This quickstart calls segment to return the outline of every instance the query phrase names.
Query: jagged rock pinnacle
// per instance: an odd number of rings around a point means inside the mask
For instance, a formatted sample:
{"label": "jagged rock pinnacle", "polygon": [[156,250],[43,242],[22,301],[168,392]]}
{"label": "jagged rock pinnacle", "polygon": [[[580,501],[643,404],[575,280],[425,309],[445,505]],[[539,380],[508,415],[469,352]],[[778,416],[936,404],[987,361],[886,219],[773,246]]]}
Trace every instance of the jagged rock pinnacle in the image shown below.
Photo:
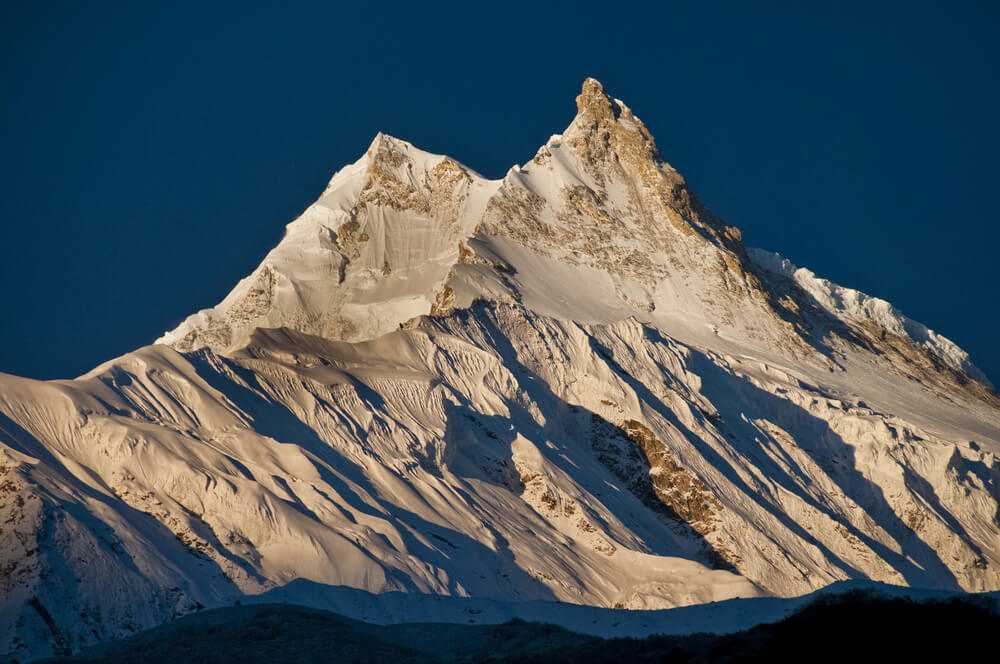
{"label": "jagged rock pinnacle", "polygon": [[589,77],[583,82],[581,94],[576,99],[578,114],[591,116],[597,119],[608,121],[614,121],[621,112],[622,106],[607,94],[602,84],[595,79]]}
{"label": "jagged rock pinnacle", "polygon": [[584,150],[588,157],[601,157],[604,149],[609,148],[621,157],[627,155],[629,159],[639,162],[660,161],[661,157],[652,136],[645,126],[624,103],[608,95],[601,83],[593,78],[587,78],[583,83],[581,93],[576,97],[577,115],[566,133],[577,136],[578,140],[570,142],[583,149],[583,143],[589,144]]}

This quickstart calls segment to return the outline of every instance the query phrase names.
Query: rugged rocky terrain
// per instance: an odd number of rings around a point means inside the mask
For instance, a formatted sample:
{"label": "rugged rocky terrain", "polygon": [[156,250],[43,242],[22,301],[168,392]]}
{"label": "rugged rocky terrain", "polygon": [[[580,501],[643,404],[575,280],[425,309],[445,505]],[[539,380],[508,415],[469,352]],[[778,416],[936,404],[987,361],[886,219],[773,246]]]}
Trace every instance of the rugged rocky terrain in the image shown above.
{"label": "rugged rocky terrain", "polygon": [[19,658],[65,653],[162,623],[194,610],[278,592],[287,601],[319,606],[342,587],[518,602],[537,600],[633,609],[662,609],[738,597],[800,595],[845,578],[968,592],[1000,589],[1000,397],[962,349],[878,299],[831,284],[771,253],[744,249],[740,233],[704,208],[677,172],[662,160],[649,132],[627,106],[587,79],[570,126],[543,145],[533,159],[494,182],[450,159],[379,134],[361,160],[341,170],[256,270],[215,307],[198,312],[158,340],[73,380],[43,382],[0,374],[0,647]]}

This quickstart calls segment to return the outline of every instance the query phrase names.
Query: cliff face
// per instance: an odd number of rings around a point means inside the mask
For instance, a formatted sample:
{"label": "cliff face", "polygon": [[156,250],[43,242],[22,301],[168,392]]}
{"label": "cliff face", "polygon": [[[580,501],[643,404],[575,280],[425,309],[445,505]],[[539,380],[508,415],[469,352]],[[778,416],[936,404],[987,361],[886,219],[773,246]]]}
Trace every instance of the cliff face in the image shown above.
{"label": "cliff face", "polygon": [[39,382],[0,374],[0,639],[16,657],[68,651],[163,622],[188,611],[261,594],[319,606],[339,587],[523,601],[543,599],[605,607],[666,608],[741,596],[802,594],[840,579],[867,579],[911,586],[972,590],[1000,590],[1000,411],[996,395],[958,346],[897,312],[742,245],[739,232],[702,207],[677,172],[661,160],[651,135],[627,107],[588,78],[569,127],[499,181],[489,181],[454,161],[380,134],[360,161],[341,170],[259,266],[216,307],[198,312],[155,344],[125,355],[74,381]]}

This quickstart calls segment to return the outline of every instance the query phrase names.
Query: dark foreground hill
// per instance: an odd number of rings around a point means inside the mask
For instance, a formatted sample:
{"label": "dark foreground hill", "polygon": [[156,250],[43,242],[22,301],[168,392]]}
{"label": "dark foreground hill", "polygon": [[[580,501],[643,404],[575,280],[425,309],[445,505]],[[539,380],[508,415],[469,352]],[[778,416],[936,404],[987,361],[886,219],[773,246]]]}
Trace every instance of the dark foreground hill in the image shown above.
{"label": "dark foreground hill", "polygon": [[383,626],[356,621],[328,612],[299,606],[273,605],[241,606],[200,612],[155,629],[66,658],[47,660],[51,664],[97,662],[165,664],[174,662],[264,664],[303,662],[385,662],[438,663],[494,661],[555,664],[562,662],[672,662],[811,661],[954,661],[992,651],[1000,625],[1000,614],[994,600],[977,596],[920,602],[904,598],[888,598],[860,591],[820,598],[786,620],[730,635],[701,634],[641,639],[603,639],[574,633],[556,626],[515,621],[500,625],[410,624]]}

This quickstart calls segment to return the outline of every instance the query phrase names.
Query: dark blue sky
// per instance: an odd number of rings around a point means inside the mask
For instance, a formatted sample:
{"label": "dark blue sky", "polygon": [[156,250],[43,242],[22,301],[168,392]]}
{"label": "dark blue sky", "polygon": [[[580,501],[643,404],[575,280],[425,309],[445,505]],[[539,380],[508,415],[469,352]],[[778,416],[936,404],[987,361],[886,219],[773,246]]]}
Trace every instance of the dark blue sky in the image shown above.
{"label": "dark blue sky", "polygon": [[281,237],[284,226],[316,198],[335,169],[358,158],[378,130],[454,157],[491,177],[531,158],[539,144],[568,125],[582,79],[593,75],[645,120],[662,152],[710,207],[743,230],[746,244],[774,250],[832,280],[880,296],[965,347],[994,381],[1000,381],[997,255],[1000,239],[996,198],[1000,173],[1000,4],[984,1],[925,3],[730,3],[473,3],[297,3],[294,11],[256,3],[131,6],[125,3],[3,3],[0,7],[0,248],[0,371],[42,378],[77,376],[105,360],[150,342],[189,313],[217,302]]}

